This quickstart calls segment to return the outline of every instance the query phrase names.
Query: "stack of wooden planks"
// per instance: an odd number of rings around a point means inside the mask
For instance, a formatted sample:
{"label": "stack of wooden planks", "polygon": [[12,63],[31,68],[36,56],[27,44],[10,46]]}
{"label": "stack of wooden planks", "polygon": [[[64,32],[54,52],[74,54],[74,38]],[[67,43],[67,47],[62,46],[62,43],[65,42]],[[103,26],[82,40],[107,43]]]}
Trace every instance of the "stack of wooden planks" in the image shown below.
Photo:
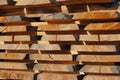
{"label": "stack of wooden planks", "polygon": [[0,0],[0,79],[5,80],[120,80],[120,21],[119,23],[120,17],[119,0],[73,0],[75,1],[69,0],[10,0],[8,3],[8,0]]}

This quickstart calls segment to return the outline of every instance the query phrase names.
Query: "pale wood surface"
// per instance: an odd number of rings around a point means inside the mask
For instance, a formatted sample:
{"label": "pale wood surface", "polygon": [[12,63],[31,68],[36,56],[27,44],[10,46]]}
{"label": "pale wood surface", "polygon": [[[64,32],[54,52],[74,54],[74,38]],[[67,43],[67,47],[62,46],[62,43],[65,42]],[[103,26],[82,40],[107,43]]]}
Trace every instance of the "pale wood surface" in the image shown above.
{"label": "pale wood surface", "polygon": [[76,51],[86,51],[86,49],[88,53],[90,51],[93,52],[116,52],[117,50],[116,51],[116,46],[112,45],[72,45],[71,48],[71,50]]}
{"label": "pale wood surface", "polygon": [[89,20],[104,20],[107,19],[105,20],[112,19],[116,19],[118,16],[117,12],[113,11],[109,11],[107,12],[101,11],[103,12],[90,12],[76,13],[74,14],[73,19],[84,20],[84,19]]}
{"label": "pale wood surface", "polygon": [[91,75],[87,75],[89,76],[85,76],[83,80],[119,80],[120,78],[119,76],[103,76]]}
{"label": "pale wood surface", "polygon": [[48,79],[53,80],[57,80],[55,79],[60,80],[67,80],[65,79],[72,80],[77,80],[77,76],[76,78],[77,75],[71,74],[73,75],[69,74],[55,74],[45,73],[41,73],[43,74],[39,74],[37,79],[40,80],[38,79],[45,80],[50,80]]}
{"label": "pale wood surface", "polygon": [[50,2],[50,0],[19,0],[16,5],[31,5],[44,4],[49,4]]}
{"label": "pale wood surface", "polygon": [[113,56],[109,55],[80,55],[77,57],[77,61],[81,61],[85,62],[83,61],[96,62],[120,62],[120,56],[118,55],[111,55]]}
{"label": "pale wood surface", "polygon": [[81,72],[85,72],[98,73],[120,73],[119,70],[120,67],[118,66],[106,66],[92,65],[86,65],[80,69]]}
{"label": "pale wood surface", "polygon": [[119,26],[120,24],[119,22],[113,22],[109,23],[94,23],[93,25],[93,23],[86,26],[85,29],[86,30],[119,30],[120,28]]}

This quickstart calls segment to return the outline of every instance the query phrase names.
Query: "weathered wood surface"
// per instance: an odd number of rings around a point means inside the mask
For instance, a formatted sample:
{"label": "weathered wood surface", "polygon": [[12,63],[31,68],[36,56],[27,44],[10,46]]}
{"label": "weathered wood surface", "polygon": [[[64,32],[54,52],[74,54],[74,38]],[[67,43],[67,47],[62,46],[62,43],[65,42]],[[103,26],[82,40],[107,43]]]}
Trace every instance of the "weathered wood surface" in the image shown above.
{"label": "weathered wood surface", "polygon": [[18,72],[14,71],[6,70],[1,70],[0,73],[0,79],[11,79],[9,80],[13,79],[16,80],[20,79],[25,80],[33,80],[34,76],[34,73],[32,72],[28,72],[22,71],[24,72],[16,71]]}
{"label": "weathered wood surface", "polygon": [[18,0],[16,4],[17,5],[31,5],[44,4],[50,4],[52,2],[49,0]]}
{"label": "weathered wood surface", "polygon": [[15,60],[19,59],[17,60],[23,60],[25,58],[25,54],[21,54],[17,53],[16,54],[12,53],[0,53],[0,59],[6,59]]}
{"label": "weathered wood surface", "polygon": [[38,26],[38,30],[48,31],[46,30],[50,31],[51,30],[52,31],[61,30],[59,31],[64,30],[79,30],[79,28],[77,24],[51,24],[47,25],[42,25]]}
{"label": "weathered wood surface", "polygon": [[119,80],[120,78],[119,76],[105,76],[93,75],[90,75],[86,76],[82,79],[85,80],[94,80],[92,79],[97,80]]}
{"label": "weathered wood surface", "polygon": [[107,55],[80,55],[77,57],[77,61],[81,61],[86,62],[84,61],[95,62],[120,62],[120,56],[118,55],[111,55],[113,56]]}
{"label": "weathered wood surface", "polygon": [[69,55],[63,54],[46,54],[42,53],[44,54],[30,54],[30,59],[33,60],[46,60],[53,61],[57,60],[58,61],[72,61],[72,55],[68,54]]}
{"label": "weathered wood surface", "polygon": [[[0,79],[11,79],[32,80],[118,80],[120,79],[119,75],[120,75],[119,69],[120,59],[120,55],[119,57],[120,52],[119,48],[120,42],[120,37],[119,16],[118,5],[117,1],[109,0],[79,0],[72,1],[70,0],[31,0],[14,0],[17,2],[15,6],[14,4],[8,5],[0,6],[0,46]],[[20,21],[21,20],[19,17],[19,22],[16,16],[26,18],[26,21]]]}
{"label": "weathered wood surface", "polygon": [[[46,63],[42,63],[38,64],[40,63],[34,65],[33,63],[33,68],[31,67],[30,66],[29,63],[24,63],[10,62],[0,62],[1,66],[0,67],[2,69],[11,69],[15,70],[13,69],[24,70],[29,70],[29,69],[33,70],[31,69],[35,70],[48,71],[57,71],[62,72],[60,71],[69,72],[74,72],[73,66],[75,65],[71,64],[50,64],[48,63],[44,64]],[[8,66],[9,64],[9,68]],[[29,67],[27,67],[28,65]]]}
{"label": "weathered wood surface", "polygon": [[117,50],[116,46],[112,45],[72,45],[71,48],[71,50],[76,51],[86,51],[87,49],[87,52],[116,52]]}
{"label": "weathered wood surface", "polygon": [[50,80],[48,79],[53,80],[57,80],[55,79],[60,80],[67,80],[65,79],[72,80],[77,80],[77,76],[76,78],[77,75],[73,74],[54,74],[46,73],[42,73],[38,75],[37,79],[40,80],[38,79],[45,80]]}
{"label": "weathered wood surface", "polygon": [[82,20],[104,20],[117,19],[118,17],[118,13],[115,11],[110,11],[106,12],[102,11],[104,12],[90,12],[76,13],[74,14],[73,19]]}
{"label": "weathered wood surface", "polygon": [[109,23],[93,23],[88,25],[83,29],[86,30],[119,30],[120,28],[119,26],[120,24],[119,22],[113,22]]}
{"label": "weathered wood surface", "polygon": [[7,16],[7,21],[10,22],[18,21],[22,21],[22,20],[21,16]]}
{"label": "weathered wood surface", "polygon": [[87,65],[83,66],[80,70],[80,72],[85,72],[98,73],[120,73],[119,70],[120,67],[118,66],[106,66],[92,65]]}
{"label": "weathered wood surface", "polygon": [[57,64],[59,65],[53,64],[38,64],[34,66],[34,69],[39,70],[53,71],[62,71],[73,72],[74,70],[72,66],[73,65],[63,65]]}

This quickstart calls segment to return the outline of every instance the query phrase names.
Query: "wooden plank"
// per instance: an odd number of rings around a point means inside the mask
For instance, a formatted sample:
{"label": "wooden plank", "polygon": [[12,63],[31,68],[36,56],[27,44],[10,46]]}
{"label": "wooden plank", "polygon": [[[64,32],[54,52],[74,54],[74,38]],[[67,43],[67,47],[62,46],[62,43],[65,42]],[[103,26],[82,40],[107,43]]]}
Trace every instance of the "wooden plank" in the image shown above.
{"label": "wooden plank", "polygon": [[120,28],[119,26],[120,24],[119,22],[113,22],[109,23],[92,23],[88,25],[83,29],[85,30],[119,30]]}
{"label": "wooden plank", "polygon": [[[51,31],[54,31],[54,30],[60,30],[61,31],[61,30],[79,30],[79,26],[77,24],[48,24],[48,25],[40,25],[38,26],[38,30],[49,31],[51,30]],[[119,22],[111,22],[111,23],[92,23],[88,25],[84,28],[84,30],[119,30]],[[13,28],[17,26],[7,26]],[[18,26],[18,27],[23,27],[23,26]],[[96,28],[95,26],[97,26]],[[25,26],[24,26],[25,27]]]}
{"label": "wooden plank", "polygon": [[7,21],[9,22],[11,22],[14,21],[12,22],[17,21],[22,21],[22,20],[21,16],[7,16]]}
{"label": "wooden plank", "polygon": [[120,35],[118,34],[119,35],[115,34],[117,35],[110,34],[112,35],[100,35],[100,41],[119,41],[120,39]]}
{"label": "wooden plank", "polygon": [[57,35],[56,38],[57,36],[57,41],[69,41],[67,40],[71,41],[75,41],[75,37],[72,35]]}
{"label": "wooden plank", "polygon": [[23,60],[25,58],[25,54],[13,53],[0,53],[0,59],[12,59],[10,60],[14,59],[12,60],[17,59],[15,60],[19,59],[17,60]]}
{"label": "wooden plank", "polygon": [[95,20],[93,21],[98,20],[113,20],[118,19],[119,16],[116,11],[106,11],[108,12],[100,11],[102,12],[98,11],[100,12],[87,12],[79,13],[75,13],[72,19],[79,20]]}
{"label": "wooden plank", "polygon": [[57,80],[55,79],[60,80],[67,80],[65,79],[72,80],[77,80],[77,75],[75,74],[56,74],[52,73],[54,74],[48,73],[42,73],[38,75],[37,79],[40,80],[38,79],[45,80],[50,80],[48,79],[53,80]]}
{"label": "wooden plank", "polygon": [[62,60],[67,61],[72,61],[73,57],[72,59],[73,56],[70,54],[46,54],[42,53],[44,54],[30,54],[30,59],[33,60],[43,60],[56,61],[54,60],[60,61],[64,61]]}
{"label": "wooden plank", "polygon": [[61,64],[63,65],[57,64],[59,65],[53,64],[36,64],[34,67],[34,69],[39,70],[53,71],[60,71],[73,72],[74,71],[72,66],[74,65],[65,65]]}
{"label": "wooden plank", "polygon": [[33,44],[31,47],[31,50],[61,50],[59,45],[57,44],[50,45],[48,44],[39,44],[41,45],[37,44]]}
{"label": "wooden plank", "polygon": [[[65,62],[67,63],[63,62],[59,64],[58,63],[54,63],[54,60],[52,64],[52,62],[50,63],[43,63],[45,62],[34,64],[35,63],[28,64],[30,63],[15,62],[0,62],[1,66],[0,67],[2,69],[11,69],[15,70],[13,69],[24,70],[29,70],[27,71],[31,70],[35,70],[46,71],[52,71],[50,72],[55,71],[63,72],[61,71],[66,72],[74,72],[73,66],[76,65],[74,61],[74,65],[72,62],[72,64],[68,62],[69,63]],[[7,66],[10,65],[9,67]]]}
{"label": "wooden plank", "polygon": [[23,71],[25,72],[19,72],[18,70],[18,72],[7,70],[8,71],[0,70],[0,78],[3,79],[10,79],[14,80],[12,79],[17,80],[21,79],[24,80],[33,80],[33,73],[31,72],[27,72]]}
{"label": "wooden plank", "polygon": [[30,41],[30,36],[24,35],[22,36],[14,36],[14,41]]}
{"label": "wooden plank", "polygon": [[56,41],[57,39],[57,35],[44,35],[41,37],[41,41]]}
{"label": "wooden plank", "polygon": [[119,56],[114,55],[110,56],[112,55],[80,55],[77,57],[77,61],[81,61],[86,62],[86,61],[93,62],[119,62],[120,60],[120,56],[118,55]]}
{"label": "wooden plank", "polygon": [[1,32],[5,30],[5,27],[0,27],[0,32]]}
{"label": "wooden plank", "polygon": [[[20,43],[21,42],[22,43],[23,41],[23,43],[27,41],[29,42],[30,40],[30,36],[28,35],[22,35],[16,36],[13,35],[9,36],[0,36],[0,42],[2,42],[2,41],[6,43],[9,42],[7,43],[12,42],[13,42],[14,45],[14,40],[16,44],[16,42]],[[34,40],[33,42],[35,43]]]}
{"label": "wooden plank", "polygon": [[23,45],[19,44],[0,44],[0,49],[8,49],[15,50],[13,49],[22,50],[27,49],[28,51],[29,47],[29,46],[25,44],[24,45],[22,44]]}
{"label": "wooden plank", "polygon": [[[78,43],[82,44],[83,43],[82,41],[85,41],[83,42],[85,43],[89,45],[90,44],[104,44],[106,41],[106,44],[116,44],[118,41],[118,45],[119,43],[120,38],[119,34],[114,34],[104,35],[106,34],[102,35],[48,35],[50,34],[41,36],[41,38],[37,40],[31,40],[30,42],[30,35],[26,35],[12,36],[13,35],[9,36],[0,36],[1,42],[3,42],[11,44],[20,43],[20,42],[24,44],[28,44],[26,43],[30,44],[38,42],[38,44],[42,44],[42,41],[44,45],[45,43],[43,42],[48,42],[45,44],[58,44],[56,43],[60,44],[58,43],[64,44],[64,42],[66,42],[65,44],[68,44],[66,43],[70,44],[70,43],[73,44]],[[13,37],[13,42],[12,40]],[[39,37],[38,35],[37,37]],[[98,39],[99,37],[99,41]]]}
{"label": "wooden plank", "polygon": [[50,0],[43,0],[45,1],[41,0],[20,0],[15,4],[18,5],[31,5],[44,4],[50,4],[51,3]]}
{"label": "wooden plank", "polygon": [[98,39],[98,35],[79,35],[79,40],[82,41],[100,41]]}
{"label": "wooden plank", "polygon": [[116,52],[117,50],[116,46],[112,45],[106,45],[108,46],[104,45],[93,45],[95,46],[91,45],[72,45],[71,48],[71,50],[76,51],[81,51],[94,52]]}
{"label": "wooden plank", "polygon": [[83,66],[80,70],[80,72],[85,72],[86,74],[86,72],[99,73],[119,73],[119,69],[118,71],[119,66],[106,66],[92,65],[87,65]]}
{"label": "wooden plank", "polygon": [[[1,64],[0,68],[9,69],[27,69],[27,67],[25,63],[17,63],[5,62],[0,62],[0,66]],[[9,64],[9,68],[8,66]]]}
{"label": "wooden plank", "polygon": [[87,75],[89,76],[85,76],[84,79],[85,80],[119,80],[120,78],[119,76],[105,76],[93,75]]}
{"label": "wooden plank", "polygon": [[19,31],[17,32],[22,31],[26,31],[26,27],[24,26],[10,26],[12,27],[7,27],[4,29],[5,30],[1,32],[10,32]]}
{"label": "wooden plank", "polygon": [[40,25],[38,26],[38,30],[48,31],[46,30],[50,31],[51,29],[51,31],[60,30],[60,31],[65,30],[79,30],[79,28],[77,24],[51,24],[47,25]]}
{"label": "wooden plank", "polygon": [[0,41],[12,41],[12,36],[0,36]]}

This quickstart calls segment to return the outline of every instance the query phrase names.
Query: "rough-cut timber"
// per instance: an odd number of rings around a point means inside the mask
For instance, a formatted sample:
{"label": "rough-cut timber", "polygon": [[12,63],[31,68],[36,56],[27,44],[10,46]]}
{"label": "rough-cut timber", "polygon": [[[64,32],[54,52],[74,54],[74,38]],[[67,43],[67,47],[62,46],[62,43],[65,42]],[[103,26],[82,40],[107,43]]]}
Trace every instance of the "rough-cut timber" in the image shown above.
{"label": "rough-cut timber", "polygon": [[0,0],[0,80],[120,80],[120,40],[120,22],[119,0],[62,0]]}
{"label": "rough-cut timber", "polygon": [[17,4],[15,5],[31,5],[44,4],[50,4],[50,0],[18,0]]}

